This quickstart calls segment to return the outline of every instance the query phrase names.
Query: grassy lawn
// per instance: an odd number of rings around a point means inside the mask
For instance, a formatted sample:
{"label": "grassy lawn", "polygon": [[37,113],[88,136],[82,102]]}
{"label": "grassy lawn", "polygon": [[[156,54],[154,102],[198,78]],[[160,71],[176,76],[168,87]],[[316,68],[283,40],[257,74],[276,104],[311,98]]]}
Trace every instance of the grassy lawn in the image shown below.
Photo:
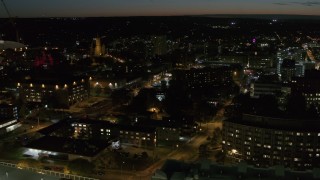
{"label": "grassy lawn", "polygon": [[22,157],[24,150],[23,148],[15,145],[11,143],[4,143],[0,150],[0,157],[1,159],[14,160],[20,160],[20,159],[24,157]]}

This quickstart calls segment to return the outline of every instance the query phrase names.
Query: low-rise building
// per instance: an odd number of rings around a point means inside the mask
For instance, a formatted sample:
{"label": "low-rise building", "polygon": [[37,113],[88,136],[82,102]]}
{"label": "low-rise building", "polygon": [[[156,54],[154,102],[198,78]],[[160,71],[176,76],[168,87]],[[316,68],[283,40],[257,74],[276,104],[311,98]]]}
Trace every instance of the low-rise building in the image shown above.
{"label": "low-rise building", "polygon": [[93,161],[100,153],[111,144],[106,141],[96,141],[98,140],[93,141],[80,139],[74,139],[62,137],[50,136],[44,136],[26,145],[24,154],[37,158],[46,157],[58,160],[72,160],[80,158],[85,159],[89,161]]}

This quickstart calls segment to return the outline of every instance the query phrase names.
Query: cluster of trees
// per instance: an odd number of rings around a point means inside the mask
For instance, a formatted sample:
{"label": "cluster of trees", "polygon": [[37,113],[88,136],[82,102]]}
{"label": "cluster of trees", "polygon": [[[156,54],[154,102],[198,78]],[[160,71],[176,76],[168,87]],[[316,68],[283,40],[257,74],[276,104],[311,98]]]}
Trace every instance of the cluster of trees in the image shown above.
{"label": "cluster of trees", "polygon": [[67,166],[68,168],[71,172],[72,173],[80,174],[83,175],[87,175],[91,173],[95,167],[94,164],[85,159],[76,159],[71,161],[70,161]]}
{"label": "cluster of trees", "polygon": [[160,112],[165,112],[172,116],[176,116],[187,115],[196,117],[196,120],[201,121],[206,121],[213,117],[216,113],[219,107],[208,104],[206,96],[193,96],[189,93],[187,88],[182,84],[180,82],[172,81],[169,88],[165,90],[165,98],[163,101],[159,101],[156,97],[157,91],[156,89],[141,89],[138,95],[132,99],[128,107],[129,112],[136,113],[145,113],[148,109],[152,108],[156,108],[160,110]]}

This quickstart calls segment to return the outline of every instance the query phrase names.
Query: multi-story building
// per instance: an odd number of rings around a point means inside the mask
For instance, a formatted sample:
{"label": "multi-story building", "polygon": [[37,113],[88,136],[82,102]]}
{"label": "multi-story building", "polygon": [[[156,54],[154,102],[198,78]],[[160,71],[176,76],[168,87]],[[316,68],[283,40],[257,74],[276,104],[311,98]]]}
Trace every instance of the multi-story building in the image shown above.
{"label": "multi-story building", "polygon": [[172,122],[167,122],[163,120],[154,120],[138,121],[132,125],[115,124],[107,121],[87,119],[71,119],[66,121],[64,120],[40,131],[40,133],[47,135],[54,136],[62,137],[66,136],[71,137],[78,139],[82,139],[86,140],[91,139],[104,140],[102,141],[120,140],[120,143],[130,144],[138,146],[147,146],[152,147],[160,145],[168,146],[180,144],[180,139],[183,134],[192,130],[195,131],[197,127],[194,125],[191,130],[182,125],[180,126]]}
{"label": "multi-story building", "polygon": [[156,55],[163,55],[167,53],[168,48],[167,37],[165,36],[153,36],[151,39],[151,41],[153,45],[153,54]]}
{"label": "multi-story building", "polygon": [[320,71],[314,70],[310,71],[306,71],[305,77],[299,77],[293,78],[292,85],[291,83],[292,89],[292,93],[295,94],[302,94],[305,98],[306,102],[308,106],[312,104],[319,107],[320,105],[320,86],[319,81],[320,75]]}
{"label": "multi-story building", "polygon": [[123,125],[119,127],[120,129],[120,136],[119,136],[122,143],[126,143],[135,145],[140,147],[143,146],[156,146],[157,140],[156,128],[152,127],[131,126],[127,126]]}
{"label": "multi-story building", "polygon": [[157,141],[156,131],[156,127],[124,125],[114,124],[109,122],[96,120],[83,120],[79,119],[81,120],[76,120],[71,123],[74,131],[74,137],[84,139],[100,139],[107,140],[118,139],[121,143],[132,144],[140,147],[143,146],[155,146]]}
{"label": "multi-story building", "polygon": [[281,89],[282,87],[280,83],[270,83],[260,82],[256,82],[251,84],[251,91],[250,96],[253,97],[259,97],[265,95],[274,95],[274,96],[282,94],[281,93]]}
{"label": "multi-story building", "polygon": [[7,75],[6,68],[5,70],[4,66],[0,65],[0,79],[5,79]]}
{"label": "multi-story building", "polygon": [[0,118],[5,119],[18,119],[18,110],[17,106],[16,106],[12,104],[7,104],[1,103],[0,106]]}
{"label": "multi-story building", "polygon": [[209,86],[229,85],[232,81],[232,71],[231,69],[227,67],[223,67],[215,68],[206,67],[204,68],[197,69],[183,70],[179,70],[174,72],[173,75],[173,79],[176,80],[180,80],[186,83],[186,85],[190,88],[199,88]]}
{"label": "multi-story building", "polygon": [[170,123],[169,121],[163,120],[154,120],[149,119],[145,120],[139,120],[136,124],[136,125],[141,126],[153,127],[157,129],[156,130],[157,145],[175,145],[179,144],[179,143],[182,127],[174,123]]}
{"label": "multi-story building", "polygon": [[284,59],[288,59],[296,61],[304,61],[303,54],[304,50],[302,48],[294,47],[290,47],[285,49],[284,49],[277,52],[277,74],[280,74],[281,72],[282,67],[281,67],[284,60]]}
{"label": "multi-story building", "polygon": [[288,59],[284,59],[281,65],[281,80],[286,83],[291,82],[292,79],[295,75],[296,70],[295,69],[295,61],[293,60]]}
{"label": "multi-story building", "polygon": [[227,155],[239,161],[244,161],[250,164],[261,167],[267,167],[277,165],[283,165],[283,166],[295,169],[311,169],[320,163],[320,129],[318,128],[320,124],[318,120],[303,120],[291,119],[275,118],[252,115],[245,114],[242,119],[229,119],[223,122],[223,139],[222,144],[223,150],[227,152]]}
{"label": "multi-story building", "polygon": [[37,76],[25,80],[25,81],[16,83],[19,90],[20,94],[27,102],[31,102],[38,103],[43,105],[45,104],[52,103],[57,107],[68,107],[73,104],[81,101],[89,97],[89,79],[86,77],[64,76],[50,76],[52,77],[44,76]]}
{"label": "multi-story building", "polygon": [[12,131],[17,128],[21,126],[21,125],[18,121],[18,110],[17,106],[10,104],[6,104],[2,103],[1,105],[0,103],[0,134],[6,133],[7,132]]}

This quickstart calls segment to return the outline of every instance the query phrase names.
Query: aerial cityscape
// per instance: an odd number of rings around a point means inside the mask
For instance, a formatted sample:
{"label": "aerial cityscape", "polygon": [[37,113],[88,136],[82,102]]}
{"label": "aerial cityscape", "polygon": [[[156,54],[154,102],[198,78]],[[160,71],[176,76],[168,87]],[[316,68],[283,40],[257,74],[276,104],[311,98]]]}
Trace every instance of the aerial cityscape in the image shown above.
{"label": "aerial cityscape", "polygon": [[0,180],[188,180],[241,179],[320,179],[320,1],[259,1],[247,0],[241,1],[176,0],[168,1],[146,0],[90,1],[78,0],[45,2],[36,0],[25,1],[11,0],[1,0],[0,9]]}

